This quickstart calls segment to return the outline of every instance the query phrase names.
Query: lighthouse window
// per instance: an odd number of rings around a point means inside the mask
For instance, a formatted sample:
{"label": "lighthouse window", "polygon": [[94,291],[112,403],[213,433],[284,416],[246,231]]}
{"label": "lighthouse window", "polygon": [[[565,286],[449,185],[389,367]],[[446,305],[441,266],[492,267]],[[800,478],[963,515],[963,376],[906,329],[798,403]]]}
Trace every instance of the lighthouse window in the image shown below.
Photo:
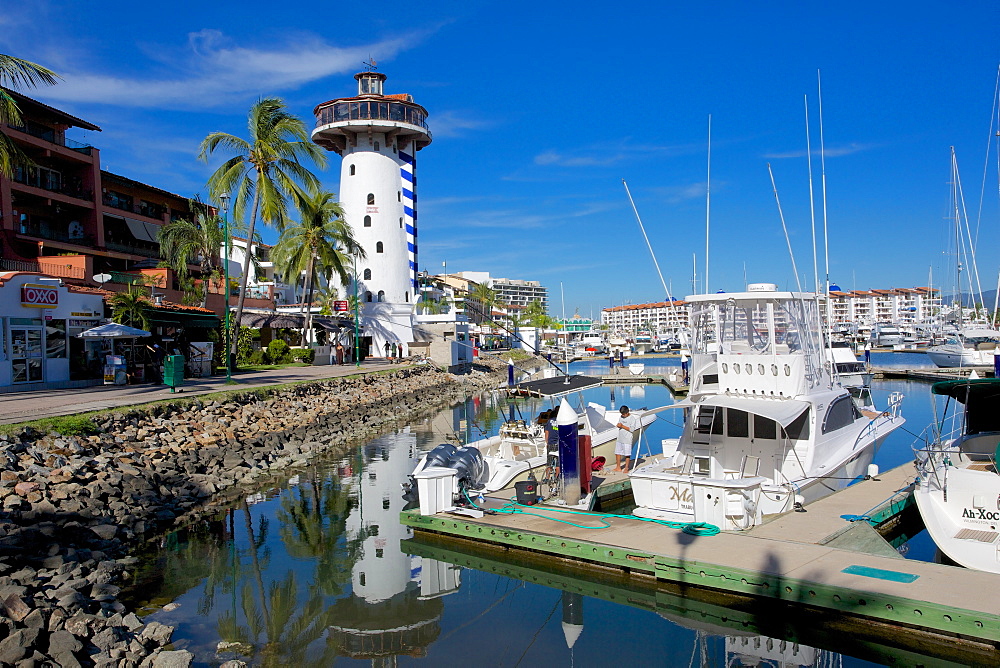
{"label": "lighthouse window", "polygon": [[397,191],[397,201],[401,202],[401,191]]}
{"label": "lighthouse window", "polygon": [[370,215],[366,215],[364,218],[364,227],[371,227],[372,225],[372,220]]}
{"label": "lighthouse window", "polygon": [[409,294],[407,290],[404,294],[404,301],[408,303],[409,301]]}
{"label": "lighthouse window", "polygon": [[376,243],[376,253],[383,253],[383,242],[380,241]]}
{"label": "lighthouse window", "polygon": [[401,216],[399,219],[399,228],[402,229],[403,227],[403,219]]}
{"label": "lighthouse window", "polygon": [[372,302],[372,294],[369,290],[365,294],[366,303],[367,302]]}
{"label": "lighthouse window", "polygon": [[364,270],[363,275],[363,280],[371,280],[372,276],[372,273],[370,268]]}
{"label": "lighthouse window", "polygon": [[367,205],[374,205],[375,203],[375,196],[372,192],[367,195]]}
{"label": "lighthouse window", "polygon": [[381,302],[380,303],[385,301],[385,292],[381,290],[377,294],[378,302]]}
{"label": "lighthouse window", "polygon": [[351,164],[349,168],[349,175],[353,177],[356,173],[356,165],[352,164]]}

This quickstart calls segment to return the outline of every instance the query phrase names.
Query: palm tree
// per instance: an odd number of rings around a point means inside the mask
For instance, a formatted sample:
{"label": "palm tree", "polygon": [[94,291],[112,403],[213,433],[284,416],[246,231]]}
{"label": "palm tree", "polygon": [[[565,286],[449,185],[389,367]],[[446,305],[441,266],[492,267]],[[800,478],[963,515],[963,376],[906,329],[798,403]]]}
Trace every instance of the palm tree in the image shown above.
{"label": "palm tree", "polygon": [[217,198],[224,193],[234,193],[233,220],[250,219],[247,229],[247,246],[234,325],[233,348],[235,352],[244,304],[256,224],[258,215],[264,223],[283,231],[287,218],[288,197],[294,193],[302,193],[302,188],[314,192],[319,190],[318,178],[300,162],[307,157],[321,168],[325,168],[326,160],[323,150],[309,141],[309,134],[302,120],[288,112],[284,102],[278,98],[269,97],[257,100],[251,107],[248,115],[249,141],[225,132],[212,132],[200,143],[199,158],[205,161],[218,149],[235,154],[221,165],[210,177],[207,184],[212,197]]}
{"label": "palm tree", "polygon": [[319,288],[319,293],[315,300],[320,306],[320,315],[331,316],[335,313],[334,308],[334,302],[339,300],[339,291],[336,285],[328,284]]}
{"label": "palm tree", "polygon": [[432,314],[430,315],[448,313],[452,305],[452,301],[448,297],[443,295],[440,299],[430,298],[426,292],[416,304],[415,308],[426,314]]}
{"label": "palm tree", "polygon": [[[0,54],[0,85],[11,89],[32,88],[42,85],[54,85],[59,77],[55,73],[40,65],[8,55]],[[0,176],[11,178],[15,165],[31,164],[31,160],[0,129]],[[0,87],[0,127],[7,124],[19,127],[22,123],[20,111],[14,99]]]}
{"label": "palm tree", "polygon": [[365,252],[354,238],[350,227],[343,218],[343,210],[332,192],[322,191],[309,194],[296,194],[295,199],[301,218],[301,224],[284,229],[271,257],[279,271],[286,276],[305,274],[306,303],[308,307],[303,333],[303,341],[306,333],[311,326],[313,294],[316,276],[322,276],[328,283],[334,274],[339,278],[342,285],[348,282],[352,256],[365,257]]}
{"label": "palm tree", "polygon": [[130,284],[126,291],[116,293],[109,298],[108,302],[112,309],[112,319],[117,323],[145,330],[150,330],[149,310],[150,302],[144,290],[136,284]]}
{"label": "palm tree", "polygon": [[197,260],[202,276],[202,297],[200,306],[205,307],[208,299],[210,281],[219,275],[218,253],[225,241],[224,223],[221,217],[216,214],[210,214],[207,207],[198,200],[190,200],[190,208],[194,215],[194,221],[179,219],[161,228],[158,235],[161,255],[182,279],[187,277],[191,260]]}
{"label": "palm tree", "polygon": [[494,323],[492,313],[494,308],[504,309],[507,305],[498,297],[497,292],[485,284],[477,283],[473,289],[468,295],[469,299],[478,302],[482,305],[480,314],[487,322]]}

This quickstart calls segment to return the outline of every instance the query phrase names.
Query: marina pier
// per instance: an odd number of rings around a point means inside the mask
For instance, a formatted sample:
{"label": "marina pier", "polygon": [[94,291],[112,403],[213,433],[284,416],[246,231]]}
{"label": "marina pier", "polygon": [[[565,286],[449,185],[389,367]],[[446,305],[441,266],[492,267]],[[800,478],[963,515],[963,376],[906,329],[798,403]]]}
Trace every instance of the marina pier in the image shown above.
{"label": "marina pier", "polygon": [[[761,605],[779,604],[837,616],[859,624],[872,623],[917,650],[929,640],[957,642],[982,658],[974,663],[1000,662],[1000,600],[983,594],[998,585],[997,575],[904,559],[876,535],[871,524],[891,524],[908,509],[907,487],[913,466],[908,464],[861,482],[811,505],[802,513],[790,513],[742,533],[726,532],[712,536],[697,536],[628,516],[597,514],[566,515],[565,508],[546,506],[519,507],[523,513],[470,516],[444,512],[424,517],[416,510],[402,512],[401,521],[414,529],[416,540],[432,538],[461,550],[473,544],[503,551],[505,561],[536,559],[640,579],[644,581],[752,599]],[[508,504],[507,498],[498,493],[479,505],[494,512]]]}

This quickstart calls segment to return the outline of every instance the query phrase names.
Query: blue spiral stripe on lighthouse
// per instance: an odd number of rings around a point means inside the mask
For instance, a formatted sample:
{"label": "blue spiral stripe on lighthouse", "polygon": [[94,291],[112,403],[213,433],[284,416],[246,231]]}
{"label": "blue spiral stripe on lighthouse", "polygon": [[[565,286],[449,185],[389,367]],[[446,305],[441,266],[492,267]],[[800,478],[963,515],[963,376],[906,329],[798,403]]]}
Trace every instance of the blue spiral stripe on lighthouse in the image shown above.
{"label": "blue spiral stripe on lighthouse", "polygon": [[410,280],[415,292],[419,287],[417,277],[418,266],[417,257],[417,247],[416,242],[417,230],[416,197],[415,158],[401,150],[397,153],[402,163],[400,170],[402,182],[401,192],[402,196],[406,238],[410,271]]}

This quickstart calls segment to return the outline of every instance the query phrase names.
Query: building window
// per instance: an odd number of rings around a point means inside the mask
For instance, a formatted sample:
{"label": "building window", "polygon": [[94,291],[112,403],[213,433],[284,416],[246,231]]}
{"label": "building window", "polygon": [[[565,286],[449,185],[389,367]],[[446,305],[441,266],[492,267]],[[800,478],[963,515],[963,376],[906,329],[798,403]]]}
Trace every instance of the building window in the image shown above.
{"label": "building window", "polygon": [[366,303],[367,302],[372,302],[372,294],[369,290],[365,294]]}
{"label": "building window", "polygon": [[403,229],[403,219],[401,216],[399,219],[399,228],[402,229]]}
{"label": "building window", "polygon": [[383,242],[380,241],[376,243],[376,253],[383,253]]}
{"label": "building window", "polygon": [[376,151],[380,151],[380,142],[376,141],[374,143],[374,150]]}
{"label": "building window", "polygon": [[401,202],[401,191],[397,191],[397,201],[400,202]]}
{"label": "building window", "polygon": [[375,205],[375,196],[372,192],[367,195],[367,205]]}
{"label": "building window", "polygon": [[380,303],[385,301],[385,294],[384,290],[380,290],[378,293],[377,298]]}
{"label": "building window", "polygon": [[352,176],[356,175],[356,165],[352,164],[349,167],[349,175]]}
{"label": "building window", "polygon": [[371,280],[372,274],[371,270],[370,268],[366,268],[363,273],[363,280]]}
{"label": "building window", "polygon": [[407,290],[404,294],[404,298],[405,302],[409,303],[409,294]]}
{"label": "building window", "polygon": [[364,218],[364,227],[371,227],[372,225],[372,220],[370,215],[366,215]]}

